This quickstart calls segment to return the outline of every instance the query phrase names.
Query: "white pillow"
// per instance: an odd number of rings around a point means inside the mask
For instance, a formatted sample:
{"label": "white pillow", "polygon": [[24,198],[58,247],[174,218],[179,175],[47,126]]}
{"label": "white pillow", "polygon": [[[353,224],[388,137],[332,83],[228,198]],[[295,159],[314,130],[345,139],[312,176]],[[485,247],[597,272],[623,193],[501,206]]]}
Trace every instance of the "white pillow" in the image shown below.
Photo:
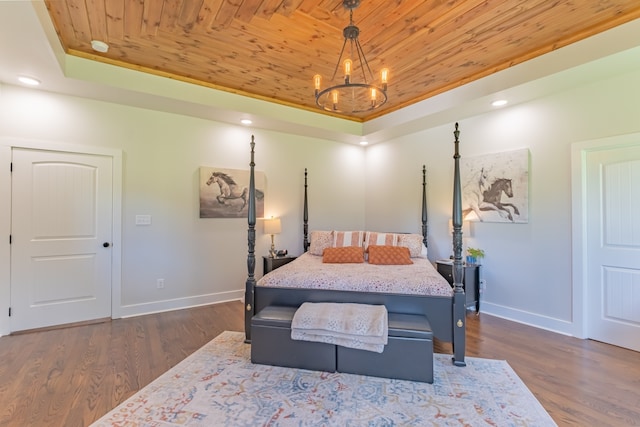
{"label": "white pillow", "polygon": [[331,247],[333,242],[333,235],[332,231],[311,231],[310,234],[309,253],[313,255],[322,256],[325,249]]}
{"label": "white pillow", "polygon": [[398,246],[408,247],[410,251],[410,256],[414,258],[427,258],[427,249],[423,243],[423,236],[419,234],[398,234]]}

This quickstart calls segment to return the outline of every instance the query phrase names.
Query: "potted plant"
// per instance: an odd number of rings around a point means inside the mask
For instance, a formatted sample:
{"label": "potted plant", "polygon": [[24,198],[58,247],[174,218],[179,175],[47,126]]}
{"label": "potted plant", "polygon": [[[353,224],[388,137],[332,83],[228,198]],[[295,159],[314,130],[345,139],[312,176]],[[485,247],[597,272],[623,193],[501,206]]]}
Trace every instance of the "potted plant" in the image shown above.
{"label": "potted plant", "polygon": [[466,260],[467,264],[475,264],[479,263],[479,259],[483,258],[485,254],[483,249],[476,248],[472,248],[470,247],[466,249],[467,255]]}

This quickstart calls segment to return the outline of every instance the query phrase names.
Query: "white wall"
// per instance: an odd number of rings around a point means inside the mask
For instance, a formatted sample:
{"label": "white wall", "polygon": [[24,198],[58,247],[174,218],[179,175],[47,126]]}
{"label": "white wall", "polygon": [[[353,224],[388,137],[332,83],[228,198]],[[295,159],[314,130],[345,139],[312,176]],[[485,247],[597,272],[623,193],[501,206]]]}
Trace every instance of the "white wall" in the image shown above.
{"label": "white wall", "polygon": [[[488,287],[482,296],[482,310],[519,321],[566,333],[573,332],[571,259],[571,144],[585,140],[640,131],[640,72],[636,71],[526,103],[460,121],[461,156],[474,156],[529,147],[530,155],[529,223],[525,224],[487,223],[472,223],[470,238],[465,239],[465,246],[481,247],[486,251],[483,272]],[[388,229],[394,226],[394,218],[414,229],[419,222],[418,196],[408,199],[395,196],[405,192],[419,193],[419,167],[424,163],[427,167],[431,259],[447,258],[452,252],[447,222],[451,215],[453,160],[453,123],[369,147],[366,154],[367,171],[366,228]]]}
{"label": "white wall", "polygon": [[[246,220],[202,219],[198,217],[198,167],[203,166],[248,169],[250,134],[256,135],[256,169],[266,173],[266,215],[282,216],[283,234],[276,236],[276,245],[298,255],[302,250],[302,188],[304,167],[309,168],[310,229],[369,229],[420,232],[421,165],[427,166],[430,259],[449,257],[451,244],[447,223],[450,216],[453,166],[453,123],[428,129],[366,148],[287,134],[226,125],[217,122],[3,85],[0,89],[0,137],[40,141],[44,148],[48,141],[118,149],[123,150],[122,313],[126,315],[211,302],[241,295],[246,277]],[[461,119],[461,155],[472,156],[527,147],[530,151],[529,224],[475,223],[465,244],[485,248],[484,274],[488,286],[482,297],[483,311],[562,332],[572,332],[570,145],[575,142],[640,131],[640,75],[637,71],[482,115]],[[0,262],[0,311],[8,308],[8,262]],[[256,255],[266,254],[270,243],[259,222]],[[8,202],[0,203],[0,231],[8,235]],[[151,214],[154,220],[150,227],[135,227],[135,214]],[[9,201],[7,184],[0,186],[0,199]],[[156,279],[162,277],[166,280],[165,290],[156,290]],[[0,333],[8,330],[6,317],[0,315]],[[8,151],[2,150],[0,158],[5,163]],[[260,257],[255,274],[261,275]]]}
{"label": "white wall", "polygon": [[[224,124],[206,120],[55,94],[6,85],[0,88],[0,136],[4,141],[25,140],[39,143],[42,148],[59,143],[112,148],[123,150],[122,254],[121,307],[115,307],[113,312],[130,315],[242,297],[246,278],[247,234],[247,219],[199,219],[199,166],[241,169],[249,169],[251,134],[256,138],[256,169],[266,174],[265,216],[281,216],[283,232],[276,237],[276,246],[296,255],[302,253],[303,168],[309,168],[310,228],[362,228],[364,224],[364,151],[362,147]],[[0,186],[0,234],[7,236],[10,199],[8,181],[8,149],[5,145],[0,154],[3,182]],[[267,254],[271,239],[262,233],[262,220],[257,223],[256,276],[262,275],[262,255]],[[9,306],[8,257],[3,257],[0,267],[0,293],[3,312]],[[136,214],[152,215],[152,226],[136,226],[134,222]],[[8,330],[6,318],[0,315],[0,335]],[[158,278],[165,278],[165,288],[159,291],[155,285]],[[340,211],[339,221],[331,221],[337,207]],[[2,253],[8,252],[8,244],[2,242]]]}

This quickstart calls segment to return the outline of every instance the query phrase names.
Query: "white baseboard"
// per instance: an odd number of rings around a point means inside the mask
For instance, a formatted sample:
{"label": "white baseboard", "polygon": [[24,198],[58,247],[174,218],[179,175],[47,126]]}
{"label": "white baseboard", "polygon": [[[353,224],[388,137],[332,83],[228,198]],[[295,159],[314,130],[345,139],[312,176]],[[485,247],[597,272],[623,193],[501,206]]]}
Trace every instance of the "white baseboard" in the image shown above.
{"label": "white baseboard", "polygon": [[534,327],[569,336],[574,336],[573,332],[574,326],[572,322],[553,318],[512,308],[486,302],[481,302],[481,312],[490,315]]}
{"label": "white baseboard", "polygon": [[[121,318],[132,317],[156,313],[196,307],[239,300],[243,302],[244,296],[244,290],[224,292],[177,299],[158,301],[147,303],[127,305],[119,307],[120,316],[113,315],[113,319],[121,317]],[[0,322],[0,336],[9,335],[8,321],[6,326]]]}
{"label": "white baseboard", "polygon": [[176,310],[220,303],[231,301],[240,300],[244,297],[244,290],[238,290],[236,291],[222,292],[183,298],[179,298],[138,304],[124,305],[119,308],[120,317],[124,318]]}

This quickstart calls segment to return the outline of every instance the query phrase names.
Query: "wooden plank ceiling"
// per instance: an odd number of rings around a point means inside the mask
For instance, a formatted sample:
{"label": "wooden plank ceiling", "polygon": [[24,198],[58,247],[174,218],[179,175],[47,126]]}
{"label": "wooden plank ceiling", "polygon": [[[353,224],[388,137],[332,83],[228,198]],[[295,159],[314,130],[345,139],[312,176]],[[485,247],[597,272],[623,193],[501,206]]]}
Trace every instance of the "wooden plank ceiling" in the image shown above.
{"label": "wooden plank ceiling", "polygon": [[[343,42],[343,29],[349,22],[349,13],[338,0],[44,0],[64,48],[70,54],[301,108],[322,112],[315,104],[312,78],[316,74],[322,75],[325,87],[332,76]],[[404,107],[640,17],[640,1],[636,0],[403,0],[362,0],[362,4],[353,11],[354,22],[360,29],[360,41],[374,75],[384,66],[390,69],[388,103],[371,112],[351,114],[346,118],[365,121]],[[91,49],[91,40],[102,40],[110,45],[108,52],[99,54]],[[343,77],[339,71],[335,84]]]}

